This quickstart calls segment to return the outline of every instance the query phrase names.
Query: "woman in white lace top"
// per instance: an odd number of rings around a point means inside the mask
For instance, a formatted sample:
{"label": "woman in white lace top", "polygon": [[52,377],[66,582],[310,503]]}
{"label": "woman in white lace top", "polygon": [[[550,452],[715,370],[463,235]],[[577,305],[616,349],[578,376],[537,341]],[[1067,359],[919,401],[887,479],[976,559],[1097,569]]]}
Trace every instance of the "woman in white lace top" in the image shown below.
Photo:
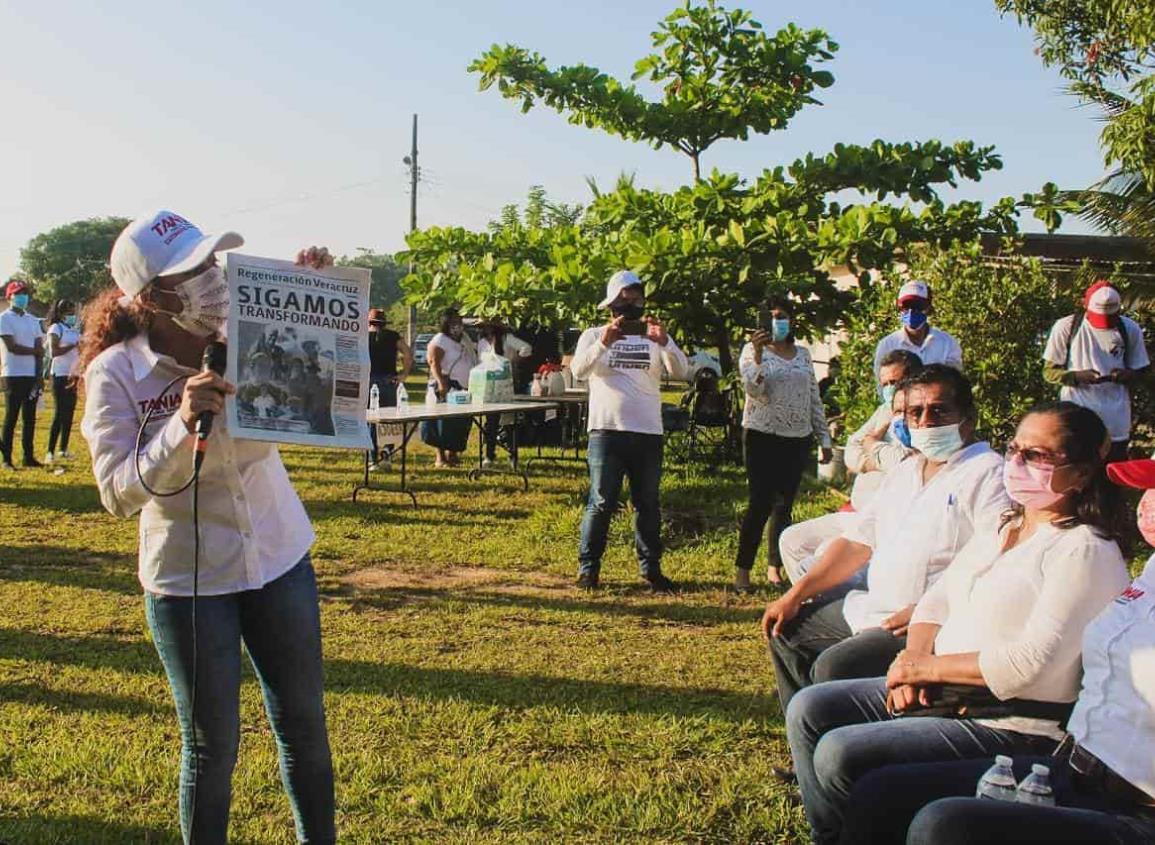
{"label": "woman in white lace top", "polygon": [[756,330],[740,354],[740,371],[746,396],[743,417],[745,463],[749,487],[749,503],[740,531],[735,589],[750,589],[750,574],[768,519],[770,522],[768,579],[773,583],[781,583],[781,562],[778,546],[779,535],[790,522],[792,506],[814,439],[818,439],[823,464],[832,458],[831,440],[809,351],[795,344],[789,308],[783,301],[770,304],[770,326]]}

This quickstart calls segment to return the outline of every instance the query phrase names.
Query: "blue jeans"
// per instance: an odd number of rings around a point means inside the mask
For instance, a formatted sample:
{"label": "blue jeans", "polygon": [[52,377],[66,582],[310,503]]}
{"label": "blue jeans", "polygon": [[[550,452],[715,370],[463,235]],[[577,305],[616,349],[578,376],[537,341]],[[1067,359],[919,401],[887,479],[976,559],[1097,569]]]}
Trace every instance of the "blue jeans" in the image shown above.
{"label": "blue jeans", "polygon": [[1058,743],[1053,739],[991,728],[971,720],[924,717],[893,718],[886,710],[886,686],[883,677],[829,682],[803,688],[791,699],[786,716],[787,733],[805,809],[815,843],[838,842],[849,795],[857,780],[874,769],[895,764],[990,758],[998,754],[1049,754]]}
{"label": "blue jeans", "polygon": [[318,599],[313,568],[307,554],[295,567],[260,589],[197,599],[197,639],[195,725],[192,700],[192,598],[145,594],[146,619],[169,680],[181,728],[180,819],[184,842],[226,843],[232,777],[240,739],[239,700],[242,640],[256,671],[279,752],[281,774],[295,819],[298,841],[306,843],[336,842],[333,774],[322,698],[322,658]]}
{"label": "blue jeans", "polygon": [[596,430],[590,433],[586,456],[590,474],[590,492],[582,523],[579,556],[579,574],[598,576],[606,544],[610,521],[617,510],[623,479],[629,477],[631,501],[635,510],[635,546],[642,578],[651,579],[661,574],[660,508],[659,497],[663,452],[663,437],[659,435],[603,430]]}
{"label": "blue jeans", "polygon": [[956,845],[988,845],[999,842],[1078,842],[1093,845],[1100,843],[1149,843],[1155,840],[1155,815],[1141,810],[1125,810],[1101,795],[1081,788],[1071,780],[1070,769],[1063,758],[1023,756],[1014,758],[1015,778],[1020,781],[1030,773],[1032,763],[1047,765],[1058,808],[1042,808],[1016,803],[973,799],[979,778],[994,762],[992,758],[883,767],[866,775],[855,784],[844,819],[841,842],[845,845]]}

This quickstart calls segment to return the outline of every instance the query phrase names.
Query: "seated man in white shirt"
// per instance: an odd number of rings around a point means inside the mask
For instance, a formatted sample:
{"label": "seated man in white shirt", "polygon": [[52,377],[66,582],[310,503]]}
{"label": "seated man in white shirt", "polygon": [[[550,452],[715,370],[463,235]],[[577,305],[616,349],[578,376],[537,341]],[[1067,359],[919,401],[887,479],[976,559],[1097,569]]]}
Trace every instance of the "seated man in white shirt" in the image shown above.
{"label": "seated man in white shirt", "polygon": [[[979,526],[994,526],[1010,504],[1002,479],[1003,458],[975,438],[977,414],[969,381],[956,368],[933,364],[907,382],[905,416],[916,452],[888,474],[880,491],[848,532],[833,542],[821,559],[781,597],[768,605],[762,620],[763,635],[769,643],[783,712],[797,690],[822,681],[884,675],[895,655],[905,647],[905,632],[913,606],[942,573]],[[869,563],[866,586],[834,601],[812,601],[855,575]]]}
{"label": "seated man in white shirt", "polygon": [[[909,454],[909,441],[900,442],[900,434],[906,430],[895,431],[895,420],[902,420],[905,396],[899,389],[900,383],[921,371],[924,365],[915,354],[898,348],[884,356],[878,378],[883,401],[867,421],[848,438],[845,449],[846,469],[855,476],[851,494],[852,511],[840,511],[788,526],[779,538],[780,556],[791,583],[797,582],[822,554],[833,540],[849,529],[857,514],[866,508],[881,485],[886,472],[898,465]],[[852,583],[865,580],[865,570],[858,573]]]}
{"label": "seated man in white shirt", "polygon": [[877,344],[874,362],[874,371],[877,377],[880,371],[882,359],[890,352],[896,349],[903,349],[918,355],[924,365],[943,364],[962,370],[963,364],[961,347],[958,341],[948,333],[930,325],[929,318],[933,312],[932,293],[929,285],[922,281],[909,281],[901,287],[897,299],[902,327],[884,338]]}

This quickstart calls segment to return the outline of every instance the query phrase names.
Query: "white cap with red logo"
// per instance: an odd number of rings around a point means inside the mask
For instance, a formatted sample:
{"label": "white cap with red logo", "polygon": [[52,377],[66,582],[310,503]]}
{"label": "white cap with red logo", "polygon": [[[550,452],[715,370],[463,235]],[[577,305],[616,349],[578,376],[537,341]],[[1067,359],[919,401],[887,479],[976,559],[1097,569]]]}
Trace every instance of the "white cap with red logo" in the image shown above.
{"label": "white cap with red logo", "polygon": [[141,292],[158,276],[185,272],[196,267],[217,251],[237,248],[244,243],[243,238],[235,232],[226,232],[220,235],[207,235],[186,219],[170,211],[163,210],[133,220],[119,235],[113,247],[110,260],[111,273],[117,285],[127,298],[131,299]]}
{"label": "white cap with red logo", "polygon": [[1088,322],[1096,328],[1105,329],[1111,326],[1113,317],[1121,312],[1121,298],[1119,292],[1106,280],[1100,280],[1088,287],[1084,295],[1084,305]]}
{"label": "white cap with red logo", "polygon": [[913,280],[904,284],[900,289],[897,298],[898,303],[902,304],[913,299],[929,301],[931,297],[929,285],[926,282],[918,280]]}

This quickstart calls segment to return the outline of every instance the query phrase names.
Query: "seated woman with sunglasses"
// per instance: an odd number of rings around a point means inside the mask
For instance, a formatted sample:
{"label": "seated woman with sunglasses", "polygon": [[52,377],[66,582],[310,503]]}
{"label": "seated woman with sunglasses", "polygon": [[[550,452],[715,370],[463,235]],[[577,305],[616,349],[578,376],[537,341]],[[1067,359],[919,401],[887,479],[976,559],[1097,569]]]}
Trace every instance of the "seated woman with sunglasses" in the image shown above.
{"label": "seated woman with sunglasses", "polygon": [[1016,503],[997,530],[977,533],[918,604],[912,617],[906,649],[896,657],[887,678],[837,681],[805,688],[792,699],[787,714],[787,732],[806,812],[816,842],[835,842],[839,838],[848,797],[856,780],[871,770],[892,764],[992,757],[997,754],[1048,754],[1064,734],[1060,727],[1079,691],[1082,630],[1128,583],[1127,569],[1118,544],[1127,520],[1122,496],[1106,477],[1103,463],[1110,445],[1104,425],[1095,413],[1067,402],[1032,410],[1021,422],[1003,467],[1007,492]]}

